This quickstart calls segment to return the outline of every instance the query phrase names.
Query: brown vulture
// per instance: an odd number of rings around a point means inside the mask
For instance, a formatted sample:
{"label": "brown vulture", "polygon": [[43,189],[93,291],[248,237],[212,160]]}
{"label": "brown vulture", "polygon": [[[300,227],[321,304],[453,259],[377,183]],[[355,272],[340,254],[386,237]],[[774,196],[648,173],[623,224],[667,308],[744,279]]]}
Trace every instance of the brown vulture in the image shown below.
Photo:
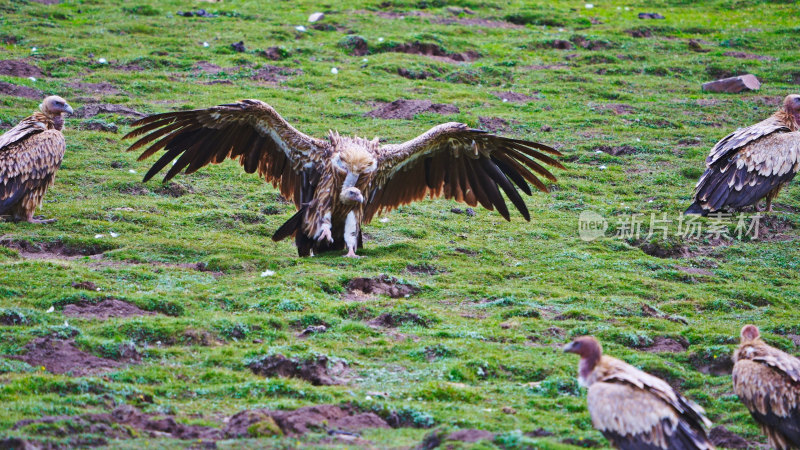
{"label": "brown vulture", "polygon": [[65,150],[65,139],[61,132],[64,122],[62,114],[67,113],[72,114],[73,110],[62,97],[49,96],[39,105],[39,110],[24,119],[17,125],[0,136],[0,211],[0,215],[10,215],[15,220],[22,220],[34,223],[52,223],[54,219],[46,220],[34,219],[33,214],[41,204],[46,191],[54,182],[55,175],[60,166]]}
{"label": "brown vulture", "polygon": [[770,446],[779,449],[800,448],[800,360],[791,355],[768,345],[761,340],[758,328],[753,325],[746,325],[742,328],[740,346],[733,354],[734,366],[732,374],[734,391],[749,410],[752,416],[767,436]]}
{"label": "brown vulture", "polygon": [[256,100],[243,100],[206,109],[158,114],[138,120],[125,138],[143,136],[129,147],[129,151],[151,144],[139,157],[140,161],[162,150],[166,151],[146,174],[145,182],[177,158],[163,180],[169,180],[181,171],[192,173],[206,165],[220,163],[229,158],[238,160],[247,173],[257,172],[279,189],[282,195],[295,203],[298,211],[271,236],[275,242],[294,235],[300,257],[331,250],[347,250],[347,256],[356,257],[355,250],[361,247],[361,225],[369,222],[377,214],[423,198],[444,196],[474,206],[479,204],[490,210],[496,209],[506,220],[510,220],[509,211],[501,193],[501,189],[526,220],[530,220],[529,212],[515,185],[527,195],[532,195],[528,182],[545,193],[548,189],[536,174],[553,181],[557,179],[539,163],[564,168],[557,160],[545,154],[560,155],[555,149],[535,142],[501,137],[457,123],[442,124],[405,143],[381,145],[378,140],[341,136],[332,130],[326,139],[318,139],[304,134],[290,125],[269,104]]}
{"label": "brown vulture", "polygon": [[698,214],[703,215],[724,210],[739,210],[744,207],[757,204],[762,198],[766,197],[766,210],[772,212],[772,202],[777,196],[783,186],[792,180],[800,168],[800,95],[789,95],[785,99],[782,107],[769,118],[752,126],[741,128],[725,137],[714,146],[706,160],[707,169],[698,182],[694,192],[694,203],[686,210],[686,214]]}
{"label": "brown vulture", "polygon": [[621,449],[648,449],[652,450],[667,449],[714,449],[705,431],[712,424],[705,416],[702,408],[684,397],[663,380],[646,373],[618,359],[603,355],[601,345],[593,336],[583,336],[564,347],[564,351],[580,355],[579,370],[579,382],[588,389],[587,402],[593,425],[604,435],[614,447]]}

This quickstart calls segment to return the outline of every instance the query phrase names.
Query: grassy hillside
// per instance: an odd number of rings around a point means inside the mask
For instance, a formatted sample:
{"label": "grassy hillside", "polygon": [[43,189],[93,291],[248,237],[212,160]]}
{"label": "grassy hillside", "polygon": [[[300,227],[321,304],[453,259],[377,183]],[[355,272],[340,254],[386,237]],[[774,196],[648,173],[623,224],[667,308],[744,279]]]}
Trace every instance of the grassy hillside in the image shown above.
{"label": "grassy hillside", "polygon": [[[124,404],[186,424],[221,427],[224,419],[242,410],[350,403],[358,410],[401,419],[405,427],[362,431],[359,440],[318,430],[301,436],[236,439],[218,439],[216,446],[368,445],[397,448],[418,445],[434,426],[440,435],[465,427],[495,432],[494,440],[472,445],[509,448],[608,445],[592,426],[576,376],[577,359],[559,350],[572,336],[595,334],[608,352],[665,379],[704,407],[713,421],[753,442],[766,442],[733,392],[725,364],[744,322],[758,324],[770,343],[794,353],[800,340],[800,249],[800,191],[795,184],[782,192],[775,213],[762,223],[761,240],[615,239],[618,220],[635,213],[678,216],[688,205],[709,148],[729,131],[769,116],[786,94],[800,92],[800,6],[790,1],[722,0],[695,2],[681,0],[576,2],[449,0],[218,2],[69,0],[51,5],[15,0],[0,4],[0,60],[22,60],[42,72],[0,75],[0,82],[64,96],[81,115],[66,119],[67,154],[39,214],[59,219],[52,225],[0,223],[5,248],[0,248],[0,355],[24,355],[35,342],[74,341],[74,350],[123,364],[109,369],[60,374],[14,359],[0,359],[0,435],[35,438],[66,445],[97,444],[126,448],[208,445],[208,440],[176,440],[117,424],[118,440],[73,418],[14,427],[20,420],[107,412]],[[152,161],[138,162],[120,139],[135,115],[211,106],[244,98],[264,99],[300,130],[322,138],[328,130],[403,142],[442,121],[457,121],[556,146],[566,155],[551,193],[526,198],[532,222],[476,208],[474,217],[453,201],[429,200],[400,208],[365,227],[364,259],[350,260],[333,253],[300,260],[291,242],[272,243],[270,236],[295,210],[269,185],[231,161],[164,184],[140,181]],[[300,360],[325,355],[340,384],[315,386],[303,379],[258,376],[247,366],[275,353]],[[458,114],[421,113],[409,120],[368,118],[364,114],[398,98],[456,105]],[[352,278],[383,275],[420,290],[407,298],[348,291]],[[764,83],[760,91],[740,94],[703,93],[702,82],[750,72]],[[65,315],[111,299],[122,300],[154,314],[105,319]],[[39,92],[27,91],[30,98],[0,94],[0,126],[9,128],[39,105]],[[578,237],[578,217],[583,210],[602,214],[612,224],[605,237],[587,243]],[[214,17],[186,17],[176,14],[202,8]],[[661,13],[666,19],[638,19],[639,12]],[[319,10],[326,18],[312,25],[307,18]],[[95,115],[96,104],[120,106]],[[300,335],[310,326],[321,326],[327,331]],[[241,41],[246,51],[236,52],[230,44]],[[406,53],[416,48],[439,56]]]}

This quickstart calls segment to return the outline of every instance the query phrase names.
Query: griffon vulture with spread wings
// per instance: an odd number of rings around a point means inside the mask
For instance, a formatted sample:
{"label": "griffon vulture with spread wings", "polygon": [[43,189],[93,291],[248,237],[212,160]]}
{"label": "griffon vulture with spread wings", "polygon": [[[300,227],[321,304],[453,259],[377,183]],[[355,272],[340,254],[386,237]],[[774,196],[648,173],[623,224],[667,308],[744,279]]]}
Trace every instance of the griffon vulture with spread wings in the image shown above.
{"label": "griffon vulture with spread wings", "polygon": [[42,220],[33,218],[34,211],[41,205],[45,192],[54,183],[55,175],[60,166],[65,150],[65,139],[61,132],[64,122],[63,113],[72,114],[73,110],[62,97],[49,96],[39,105],[39,110],[24,119],[17,125],[0,136],[0,215],[10,215],[13,219],[35,223],[50,223],[56,219]]}
{"label": "griffon vulture with spread wings", "polygon": [[295,203],[298,212],[279,228],[272,237],[275,242],[294,235],[300,257],[331,250],[347,250],[346,256],[355,257],[357,248],[361,248],[361,225],[369,222],[377,214],[423,198],[444,196],[474,206],[479,204],[490,210],[496,209],[506,220],[510,220],[509,211],[500,190],[502,190],[527,221],[530,213],[516,188],[532,196],[528,182],[545,193],[548,188],[536,175],[555,181],[555,177],[539,163],[564,168],[557,160],[545,154],[560,155],[555,149],[539,143],[501,137],[457,123],[442,124],[405,143],[382,145],[375,139],[341,136],[331,130],[326,141],[305,135],[286,122],[269,104],[256,100],[243,100],[206,109],[158,114],[136,121],[135,128],[125,138],[143,136],[129,147],[129,151],[151,144],[138,158],[143,160],[162,150],[166,151],[143,178],[147,181],[177,158],[163,180],[169,180],[181,171],[192,173],[206,165],[220,163],[229,158],[238,160],[247,173],[257,172],[279,189],[282,195]]}
{"label": "griffon vulture with spread wings", "polygon": [[752,126],[739,129],[724,138],[715,145],[706,160],[707,169],[698,182],[694,192],[694,202],[685,213],[705,215],[722,210],[739,210],[746,206],[755,205],[766,196],[766,210],[772,212],[772,202],[777,196],[783,186],[792,180],[800,168],[800,95],[790,95],[785,98],[783,106],[769,118]]}

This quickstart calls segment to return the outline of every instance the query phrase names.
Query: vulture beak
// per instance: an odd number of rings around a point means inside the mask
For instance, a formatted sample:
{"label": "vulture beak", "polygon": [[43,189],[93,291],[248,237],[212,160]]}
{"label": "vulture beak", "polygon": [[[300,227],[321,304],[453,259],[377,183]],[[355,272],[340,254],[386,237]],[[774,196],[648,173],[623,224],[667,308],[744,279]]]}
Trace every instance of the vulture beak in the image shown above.
{"label": "vulture beak", "polygon": [[359,189],[354,187],[350,187],[343,189],[340,195],[340,200],[344,203],[363,203],[364,199],[363,195]]}
{"label": "vulture beak", "polygon": [[64,111],[65,112],[71,115],[75,112],[74,111],[72,107],[66,103]]}
{"label": "vulture beak", "polygon": [[563,352],[568,353],[570,352],[574,352],[575,342],[571,342],[563,347]]}

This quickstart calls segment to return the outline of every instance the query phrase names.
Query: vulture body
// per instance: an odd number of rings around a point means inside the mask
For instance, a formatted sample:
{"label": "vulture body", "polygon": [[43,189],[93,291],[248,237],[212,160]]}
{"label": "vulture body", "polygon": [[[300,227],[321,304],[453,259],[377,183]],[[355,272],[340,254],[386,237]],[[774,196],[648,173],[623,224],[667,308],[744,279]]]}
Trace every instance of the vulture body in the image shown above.
{"label": "vulture body", "polygon": [[10,216],[14,219],[35,223],[49,223],[55,220],[44,220],[34,219],[33,214],[41,204],[46,190],[53,185],[56,173],[61,163],[65,150],[65,139],[61,132],[64,121],[62,114],[74,112],[63,98],[56,96],[51,96],[44,99],[38,111],[27,117],[0,137],[0,215]]}
{"label": "vulture body", "polygon": [[753,325],[745,325],[741,331],[741,342],[739,348],[734,352],[733,359],[735,363],[732,374],[734,390],[768,438],[771,447],[781,450],[800,447],[800,360],[791,355],[770,346],[761,340],[758,328]]}
{"label": "vulture body", "polygon": [[694,203],[687,209],[686,214],[698,214],[702,215],[725,210],[739,210],[744,207],[757,204],[761,199],[766,197],[766,210],[772,212],[772,203],[783,186],[792,180],[800,168],[800,103],[800,95],[790,95],[785,98],[783,107],[766,120],[751,126],[739,129],[724,138],[715,145],[706,160],[706,170],[697,183],[694,193]]}
{"label": "vulture body", "polygon": [[442,124],[405,143],[380,145],[377,138],[370,140],[357,137],[346,137],[331,131],[326,139],[318,139],[301,133],[284,120],[269,104],[256,100],[244,100],[206,109],[158,114],[137,121],[133,130],[125,138],[141,136],[128,150],[134,150],[149,144],[138,160],[146,159],[161,150],[166,151],[144,176],[145,182],[176,159],[163,181],[169,180],[182,170],[189,174],[206,165],[220,163],[229,158],[238,160],[247,173],[256,172],[279,189],[282,195],[294,202],[298,210],[272,237],[275,242],[294,235],[300,257],[331,250],[347,250],[347,256],[356,257],[355,250],[361,247],[361,225],[369,222],[377,214],[423,198],[444,196],[473,206],[480,204],[490,210],[496,209],[505,219],[510,220],[509,211],[500,191],[504,192],[526,220],[530,220],[529,212],[517,188],[531,196],[529,183],[546,192],[547,188],[536,175],[555,181],[555,177],[539,163],[564,168],[561,164],[546,153],[559,156],[559,152],[543,144],[501,137],[457,123]]}
{"label": "vulture body", "polygon": [[621,449],[639,450],[644,449],[656,450],[679,449],[714,449],[705,431],[712,424],[705,416],[702,408],[684,397],[663,380],[648,374],[618,359],[603,355],[601,345],[594,337],[586,336],[577,339],[565,347],[563,351],[579,354],[581,358],[579,365],[579,382],[588,389],[587,403],[594,427],[598,429],[614,447]]}

